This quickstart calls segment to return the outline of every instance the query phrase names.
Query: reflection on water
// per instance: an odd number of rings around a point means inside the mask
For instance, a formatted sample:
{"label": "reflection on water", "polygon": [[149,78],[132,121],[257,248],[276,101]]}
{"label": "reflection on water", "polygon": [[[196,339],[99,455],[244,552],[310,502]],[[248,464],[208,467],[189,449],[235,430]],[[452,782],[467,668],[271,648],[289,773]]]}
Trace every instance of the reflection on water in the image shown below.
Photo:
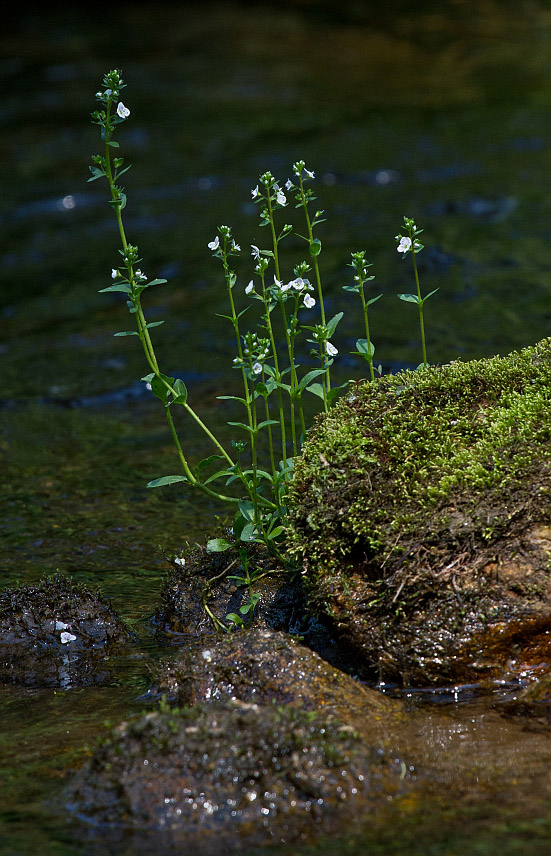
{"label": "reflection on water", "polygon": [[[424,290],[439,289],[426,313],[430,357],[437,362],[507,352],[549,334],[551,315],[548,278],[551,66],[550,46],[551,8],[544,2],[319,3],[299,1],[285,4],[119,4],[102,12],[86,5],[37,7],[8,22],[1,40],[0,139],[0,300],[2,377],[0,443],[3,471],[0,561],[5,585],[32,581],[57,569],[98,584],[142,634],[147,655],[154,656],[148,624],[167,565],[162,554],[207,534],[218,508],[181,490],[145,492],[144,483],[173,469],[173,454],[156,409],[136,383],[145,371],[132,340],[111,337],[126,324],[124,304],[100,294],[118,255],[115,228],[101,183],[86,184],[89,158],[99,147],[89,116],[102,74],[112,66],[123,68],[132,115],[119,138],[133,169],[126,175],[128,237],[140,246],[147,272],[170,280],[147,305],[150,319],[168,319],[158,346],[162,362],[185,381],[209,424],[232,417],[215,398],[231,384],[232,336],[216,312],[225,312],[223,283],[206,247],[219,223],[229,223],[243,248],[262,242],[249,192],[266,168],[285,181],[298,157],[316,171],[318,204],[326,210],[321,261],[330,310],[346,309],[338,342],[343,380],[360,372],[348,354],[359,334],[357,313],[344,292],[350,251],[366,248],[384,298],[374,307],[372,335],[385,370],[419,362],[416,321],[397,304],[396,293],[410,290],[410,271],[396,255],[394,237],[405,213],[423,226],[426,249],[419,259]],[[547,854],[551,833],[548,811],[546,738],[500,717],[474,692],[468,702],[409,709],[403,733],[391,737],[402,754],[415,759],[420,790],[354,837],[329,845],[337,853],[461,853]],[[120,687],[43,694],[6,687],[2,691],[3,840],[9,853],[74,854],[91,852],[43,806],[100,731],[102,720],[127,715],[147,683],[146,659],[125,666]],[[243,285],[251,278],[246,250],[237,270]],[[298,248],[290,244],[285,264],[296,264]],[[190,434],[189,443],[200,456],[199,438]]]}

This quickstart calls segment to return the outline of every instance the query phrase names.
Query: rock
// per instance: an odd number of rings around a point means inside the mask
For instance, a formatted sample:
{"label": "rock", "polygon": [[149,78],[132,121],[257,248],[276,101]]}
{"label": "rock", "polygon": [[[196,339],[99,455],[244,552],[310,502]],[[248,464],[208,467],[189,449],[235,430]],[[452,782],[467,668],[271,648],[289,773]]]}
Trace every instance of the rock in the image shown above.
{"label": "rock", "polygon": [[348,675],[328,664],[317,654],[281,632],[255,628],[225,635],[191,649],[187,646],[161,665],[150,693],[154,698],[163,695],[172,703],[190,705],[200,702],[236,700],[263,705],[286,705],[337,717],[339,721],[351,724],[362,733],[366,730],[371,736],[377,722],[397,714],[401,709],[397,703],[363,686]]}
{"label": "rock", "polygon": [[[185,645],[192,644],[189,637],[214,637],[216,620],[228,627],[232,626],[226,615],[237,612],[248,599],[248,588],[237,586],[231,576],[240,573],[240,559],[237,546],[223,553],[208,552],[204,546],[196,545],[182,557],[172,561],[173,569],[162,588],[160,605],[155,617],[160,636],[179,645],[185,635]],[[254,585],[254,591],[259,599],[254,611],[252,625],[301,636],[306,644],[338,668],[355,673],[362,672],[347,646],[340,646],[334,636],[312,613],[308,607],[301,574],[284,572],[273,561],[265,549],[257,545],[247,545],[247,551],[251,570],[262,576]]]}
{"label": "rock", "polygon": [[97,592],[92,592],[82,585],[76,585],[60,574],[39,583],[0,593],[0,680],[32,687],[71,687],[105,683],[112,679],[109,663],[109,657],[129,643],[130,635],[123,622]]}
{"label": "rock", "polygon": [[[236,546],[225,552],[207,552],[205,547],[198,545],[188,551],[183,558],[173,562],[174,569],[168,578],[161,592],[161,605],[155,617],[160,629],[167,634],[211,635],[216,628],[209,613],[217,620],[231,628],[231,622],[225,617],[231,613],[239,613],[240,607],[247,601],[248,589],[244,586],[238,586],[231,577],[240,573],[240,557]],[[255,610],[254,620],[275,629],[297,632],[304,620],[306,601],[300,578],[296,580],[276,566],[266,550],[257,545],[249,545],[247,549],[251,570],[263,577],[255,583],[254,591],[261,596]]]}
{"label": "rock", "polygon": [[81,819],[95,825],[104,843],[110,828],[124,833],[127,846],[128,834],[156,830],[160,838],[148,837],[149,852],[163,852],[164,836],[170,836],[171,846],[200,847],[200,853],[221,854],[272,841],[310,840],[314,835],[334,830],[407,787],[405,764],[393,758],[381,745],[366,745],[351,728],[328,717],[287,707],[263,706],[239,702],[218,703],[152,713],[120,725],[71,782],[67,793],[68,805]]}
{"label": "rock", "polygon": [[496,705],[502,712],[514,716],[524,716],[534,720],[536,724],[541,725],[548,731],[551,726],[551,672],[545,671],[536,678],[532,676],[529,683],[507,697]]}
{"label": "rock", "polygon": [[341,400],[309,433],[302,458],[298,459],[288,502],[291,528],[290,549],[304,567],[311,607],[329,618],[334,628],[375,677],[412,686],[499,679],[531,664],[551,661],[551,340],[508,356],[431,368],[384,377]]}

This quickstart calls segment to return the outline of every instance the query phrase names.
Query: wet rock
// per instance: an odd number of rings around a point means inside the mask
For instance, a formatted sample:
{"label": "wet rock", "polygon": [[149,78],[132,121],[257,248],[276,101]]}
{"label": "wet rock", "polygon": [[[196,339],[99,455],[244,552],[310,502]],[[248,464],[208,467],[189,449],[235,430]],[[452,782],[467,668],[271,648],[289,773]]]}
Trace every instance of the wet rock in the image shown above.
{"label": "wet rock", "polygon": [[[161,605],[155,617],[160,629],[168,634],[213,634],[216,620],[228,627],[232,626],[226,617],[230,613],[239,614],[240,609],[248,600],[248,587],[237,585],[232,576],[240,573],[240,559],[237,547],[224,552],[208,552],[204,546],[196,545],[181,558],[172,561],[174,569],[168,578],[161,592]],[[298,632],[304,621],[306,600],[300,579],[295,579],[276,566],[266,550],[254,545],[247,548],[251,572],[260,576],[253,589],[260,597],[254,613],[255,623],[261,622],[270,628]]]}
{"label": "wet rock", "polygon": [[532,677],[529,683],[519,689],[504,700],[496,705],[502,712],[514,716],[524,716],[534,720],[548,730],[551,726],[551,672],[547,671],[535,678]]}
{"label": "wet rock", "polygon": [[147,839],[152,852],[158,852],[166,835],[172,843],[199,848],[202,853],[227,853],[248,846],[275,841],[308,840],[321,833],[330,831],[404,789],[405,765],[389,756],[380,745],[368,745],[357,737],[352,728],[318,714],[294,709],[233,702],[154,712],[119,726],[77,775],[68,789],[68,804],[78,817],[99,827],[103,842],[110,828],[127,832],[157,830],[162,837]]}
{"label": "wet rock", "polygon": [[289,705],[303,710],[335,715],[342,721],[346,721],[362,732],[366,729],[372,734],[376,723],[402,710],[397,703],[372,690],[366,688],[349,676],[328,664],[317,654],[283,633],[262,629],[253,629],[226,635],[190,650],[187,646],[161,665],[150,693],[153,697],[163,695],[172,703],[189,705],[204,701],[220,701],[235,699],[247,703]]}
{"label": "wet rock", "polygon": [[310,605],[329,618],[335,630],[376,677],[409,685],[460,684],[512,676],[516,671],[541,662],[551,663],[551,569],[551,339],[509,356],[403,373],[363,386],[318,420],[297,463],[289,501],[292,528],[291,550],[301,562],[308,581]]}
{"label": "wet rock", "polygon": [[122,621],[98,593],[73,583],[66,577],[57,575],[38,584],[0,592],[0,680],[32,687],[71,687],[105,683],[112,679],[109,661],[110,657],[130,642],[130,634]]}
{"label": "wet rock", "polygon": [[[161,635],[176,644],[191,645],[190,636],[216,637],[216,621],[229,628],[232,624],[227,618],[229,613],[239,614],[239,609],[248,601],[248,588],[237,586],[231,576],[239,573],[240,557],[236,547],[224,553],[208,552],[204,546],[196,545],[183,556],[172,560],[173,568],[161,591],[161,604],[155,617]],[[261,575],[254,585],[254,594],[259,596],[251,623],[255,628],[259,627],[300,636],[305,644],[337,668],[362,677],[362,667],[348,647],[341,645],[330,628],[326,626],[309,610],[301,574],[286,572],[276,566],[265,550],[257,545],[248,545],[249,568]],[[248,622],[249,616],[244,616],[244,621]]]}

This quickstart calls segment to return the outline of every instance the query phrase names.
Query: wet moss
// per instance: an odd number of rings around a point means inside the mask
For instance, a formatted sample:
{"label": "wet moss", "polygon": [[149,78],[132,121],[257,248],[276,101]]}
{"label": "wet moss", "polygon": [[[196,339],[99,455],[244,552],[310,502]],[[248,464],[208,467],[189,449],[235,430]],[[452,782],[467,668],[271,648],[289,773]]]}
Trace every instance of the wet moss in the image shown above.
{"label": "wet moss", "polygon": [[[308,576],[312,602],[335,619],[381,669],[389,652],[385,639],[400,637],[401,653],[388,669],[403,676],[412,660],[424,665],[410,674],[454,677],[454,671],[443,664],[453,648],[455,661],[474,656],[473,633],[492,632],[493,625],[516,618],[548,617],[550,552],[547,531],[550,516],[548,502],[551,491],[551,340],[545,339],[532,348],[500,357],[404,373],[362,386],[317,423],[309,437],[291,489],[291,551],[302,561]],[[370,644],[362,636],[373,615],[380,616],[379,628]],[[535,630],[526,624],[525,631],[530,638]],[[408,625],[417,624],[415,634]]]}

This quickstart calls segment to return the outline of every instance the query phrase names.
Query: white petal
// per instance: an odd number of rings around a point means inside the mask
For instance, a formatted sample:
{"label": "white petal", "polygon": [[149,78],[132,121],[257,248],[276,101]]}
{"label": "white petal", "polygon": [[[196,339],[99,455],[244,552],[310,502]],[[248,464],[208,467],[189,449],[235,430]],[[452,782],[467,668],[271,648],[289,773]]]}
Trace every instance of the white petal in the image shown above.
{"label": "white petal", "polygon": [[76,640],[77,638],[76,636],[68,632],[62,632],[60,635],[60,639],[62,644],[67,644],[71,642]]}

